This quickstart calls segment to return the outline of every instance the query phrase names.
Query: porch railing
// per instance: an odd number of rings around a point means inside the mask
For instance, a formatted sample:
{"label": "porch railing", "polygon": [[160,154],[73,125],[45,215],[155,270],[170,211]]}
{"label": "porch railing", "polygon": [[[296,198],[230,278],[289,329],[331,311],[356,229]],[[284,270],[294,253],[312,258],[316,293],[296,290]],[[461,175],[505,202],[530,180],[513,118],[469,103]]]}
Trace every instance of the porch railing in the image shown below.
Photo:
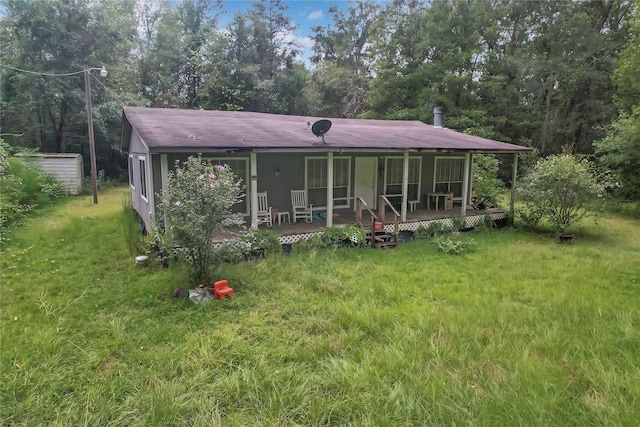
{"label": "porch railing", "polygon": [[363,222],[362,209],[363,207],[367,210],[370,215],[371,219],[371,244],[374,249],[376,247],[375,230],[375,222],[379,220],[375,213],[370,209],[365,201],[361,198],[357,196],[355,204],[356,212],[355,211],[356,219],[356,223],[360,225],[360,226],[364,226]]}
{"label": "porch railing", "polygon": [[395,223],[394,232],[395,243],[398,244],[399,234],[399,221],[400,215],[393,205],[388,199],[385,195],[379,195],[379,204],[378,216],[383,224],[385,224],[386,210],[387,205],[391,210],[395,217],[394,220]]}

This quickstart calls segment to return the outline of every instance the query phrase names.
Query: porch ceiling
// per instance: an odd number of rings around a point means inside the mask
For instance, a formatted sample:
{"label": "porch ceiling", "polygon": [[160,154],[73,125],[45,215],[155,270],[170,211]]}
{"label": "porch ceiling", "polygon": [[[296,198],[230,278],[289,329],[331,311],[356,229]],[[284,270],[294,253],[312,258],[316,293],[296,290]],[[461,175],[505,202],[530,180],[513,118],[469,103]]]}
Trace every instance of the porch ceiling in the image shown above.
{"label": "porch ceiling", "polygon": [[438,129],[419,121],[404,121],[331,118],[333,124],[325,139],[325,145],[312,133],[308,124],[317,121],[318,117],[294,116],[248,112],[191,110],[133,107],[124,107],[124,119],[131,124],[152,152],[188,151],[193,152],[223,150],[247,151],[270,150],[304,151],[309,150],[397,150],[453,152],[515,153],[532,151],[528,148],[465,134],[448,129]]}

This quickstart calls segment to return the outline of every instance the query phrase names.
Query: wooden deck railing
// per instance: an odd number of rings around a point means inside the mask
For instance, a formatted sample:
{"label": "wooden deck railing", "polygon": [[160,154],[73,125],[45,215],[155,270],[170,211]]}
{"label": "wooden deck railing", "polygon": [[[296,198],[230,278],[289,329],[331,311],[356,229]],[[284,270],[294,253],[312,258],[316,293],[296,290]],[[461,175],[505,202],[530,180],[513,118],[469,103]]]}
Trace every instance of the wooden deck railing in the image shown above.
{"label": "wooden deck railing", "polygon": [[360,225],[360,226],[364,226],[363,222],[362,213],[362,209],[363,207],[367,210],[371,217],[371,244],[374,249],[376,247],[375,230],[375,222],[379,220],[375,213],[370,209],[365,201],[362,198],[358,197],[356,199],[356,223]]}
{"label": "wooden deck railing", "polygon": [[383,224],[385,223],[386,209],[387,205],[390,208],[395,217],[394,220],[395,223],[394,232],[395,243],[398,244],[399,234],[399,221],[400,215],[385,195],[379,195],[379,201],[378,216]]}

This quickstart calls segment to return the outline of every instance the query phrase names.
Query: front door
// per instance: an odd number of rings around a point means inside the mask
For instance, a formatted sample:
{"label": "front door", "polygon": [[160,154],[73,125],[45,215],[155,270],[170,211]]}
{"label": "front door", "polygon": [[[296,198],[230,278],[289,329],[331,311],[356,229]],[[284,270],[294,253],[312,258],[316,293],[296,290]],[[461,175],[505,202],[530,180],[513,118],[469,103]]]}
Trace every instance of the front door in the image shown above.
{"label": "front door", "polygon": [[[354,196],[362,198],[373,211],[376,208],[377,178],[376,178],[378,158],[376,157],[356,157],[355,162],[355,173]],[[354,203],[354,211],[355,209],[355,201]]]}

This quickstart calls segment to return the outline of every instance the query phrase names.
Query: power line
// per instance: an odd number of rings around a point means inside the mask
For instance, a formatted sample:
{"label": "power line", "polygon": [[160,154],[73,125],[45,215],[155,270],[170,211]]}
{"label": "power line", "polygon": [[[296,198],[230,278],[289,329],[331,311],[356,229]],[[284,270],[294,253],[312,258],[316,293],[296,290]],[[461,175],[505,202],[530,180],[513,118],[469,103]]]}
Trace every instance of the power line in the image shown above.
{"label": "power line", "polygon": [[[49,73],[37,72],[18,68],[2,64],[0,64],[0,67],[11,69],[17,71],[41,76],[60,77],[78,75],[84,73],[84,70],[76,71],[78,72],[63,73]],[[105,85],[98,79],[94,76],[90,74],[90,77],[94,79],[98,83],[109,93],[115,98],[123,105],[127,104],[119,97],[119,96]],[[102,68],[97,68],[89,68],[89,71],[94,70],[99,70]]]}
{"label": "power line", "polygon": [[101,85],[104,89],[122,105],[126,105],[126,103],[113,91],[109,88],[99,79],[93,75],[90,74],[90,77],[95,81]]}
{"label": "power line", "polygon": [[[36,75],[57,77],[68,76],[76,75],[84,73],[84,69],[76,72],[66,73],[48,73],[32,71],[18,68],[2,64],[0,64],[0,67],[11,69],[17,71]],[[101,68],[91,68],[88,70],[97,70]]]}

